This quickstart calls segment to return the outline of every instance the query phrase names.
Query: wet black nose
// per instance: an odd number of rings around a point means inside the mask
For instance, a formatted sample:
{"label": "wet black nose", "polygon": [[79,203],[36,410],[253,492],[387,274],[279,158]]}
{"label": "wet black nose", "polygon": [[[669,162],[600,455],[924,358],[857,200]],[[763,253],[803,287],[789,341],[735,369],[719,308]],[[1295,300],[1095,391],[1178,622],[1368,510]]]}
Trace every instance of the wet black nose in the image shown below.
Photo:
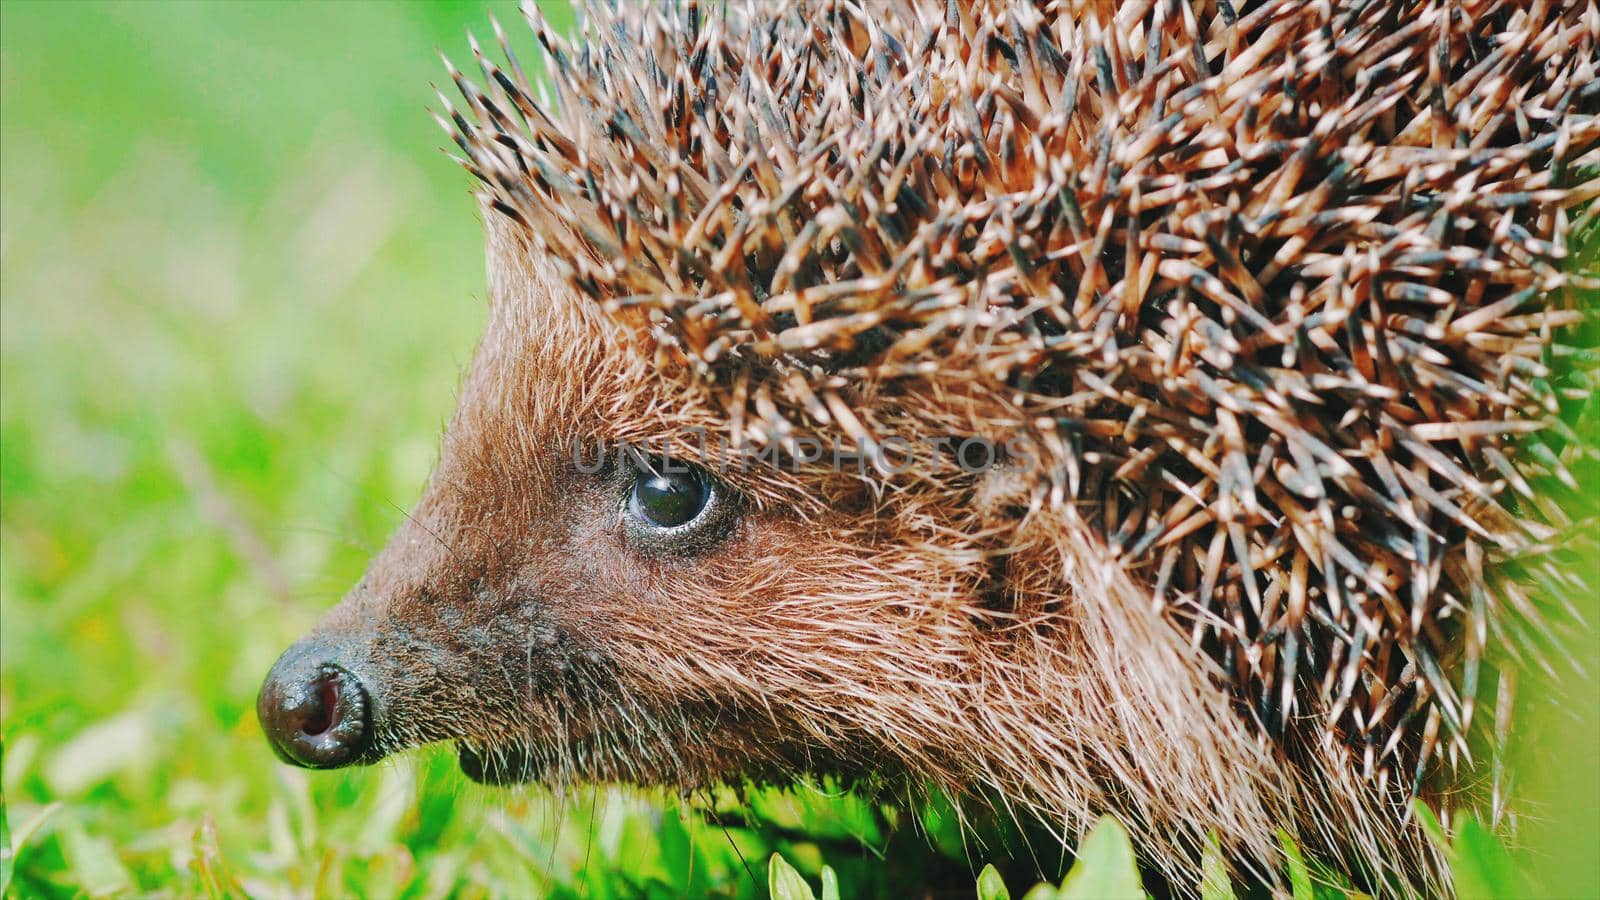
{"label": "wet black nose", "polygon": [[338,665],[317,659],[321,654],[293,647],[278,660],[264,682],[257,701],[258,718],[275,751],[285,762],[312,768],[334,768],[358,761],[369,750],[372,740],[369,695],[359,680]]}

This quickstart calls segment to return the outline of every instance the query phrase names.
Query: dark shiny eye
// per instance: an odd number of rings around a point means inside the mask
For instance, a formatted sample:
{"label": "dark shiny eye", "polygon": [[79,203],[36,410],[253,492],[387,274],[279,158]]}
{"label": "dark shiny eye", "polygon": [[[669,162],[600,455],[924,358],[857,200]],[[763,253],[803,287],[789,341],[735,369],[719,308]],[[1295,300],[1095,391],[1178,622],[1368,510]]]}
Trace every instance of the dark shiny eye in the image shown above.
{"label": "dark shiny eye", "polygon": [[628,511],[642,523],[661,529],[676,528],[694,521],[710,502],[712,492],[706,477],[697,470],[678,463],[659,461],[647,469],[641,469],[636,477],[628,499]]}

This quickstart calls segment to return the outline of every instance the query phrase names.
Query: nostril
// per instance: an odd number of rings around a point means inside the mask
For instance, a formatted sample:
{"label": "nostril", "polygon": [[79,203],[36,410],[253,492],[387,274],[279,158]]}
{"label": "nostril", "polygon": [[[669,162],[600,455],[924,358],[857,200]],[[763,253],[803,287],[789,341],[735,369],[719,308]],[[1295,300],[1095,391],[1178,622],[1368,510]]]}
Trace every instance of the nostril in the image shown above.
{"label": "nostril", "polygon": [[318,768],[331,768],[358,761],[371,745],[368,696],[361,682],[342,667],[329,663],[309,665],[305,654],[291,651],[273,667],[258,698],[258,717],[278,756],[294,764]]}
{"label": "nostril", "polygon": [[304,718],[300,722],[297,730],[307,737],[316,737],[328,733],[338,721],[335,717],[339,704],[340,696],[336,677],[325,677],[319,680],[316,692],[316,702],[308,705]]}

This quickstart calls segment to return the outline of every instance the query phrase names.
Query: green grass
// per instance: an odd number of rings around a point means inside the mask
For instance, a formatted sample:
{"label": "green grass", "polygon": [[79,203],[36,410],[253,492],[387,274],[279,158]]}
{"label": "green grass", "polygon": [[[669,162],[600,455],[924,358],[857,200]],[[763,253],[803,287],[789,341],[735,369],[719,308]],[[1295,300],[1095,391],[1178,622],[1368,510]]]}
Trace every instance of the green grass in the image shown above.
{"label": "green grass", "polygon": [[[968,856],[949,812],[900,810],[818,788],[683,801],[610,787],[560,797],[473,787],[444,754],[416,753],[368,770],[313,774],[277,764],[254,722],[254,693],[271,660],[345,591],[418,494],[484,316],[481,239],[466,177],[442,156],[427,83],[443,80],[434,47],[467,59],[465,28],[487,33],[487,10],[516,26],[511,3],[277,4],[55,4],[8,0],[0,12],[0,544],[0,726],[3,730],[0,878],[12,894],[533,896],[754,895],[807,896],[785,866],[820,893],[824,862],[837,874],[843,896],[897,896],[896,885],[942,879],[970,895],[989,852]],[[1595,893],[1596,717],[1582,708],[1533,751],[1530,780],[1547,797],[1523,871],[1545,871],[1544,882]],[[1097,884],[1126,867],[1111,837],[1105,861],[1071,877]],[[1573,695],[1600,697],[1600,686],[1584,681]]]}

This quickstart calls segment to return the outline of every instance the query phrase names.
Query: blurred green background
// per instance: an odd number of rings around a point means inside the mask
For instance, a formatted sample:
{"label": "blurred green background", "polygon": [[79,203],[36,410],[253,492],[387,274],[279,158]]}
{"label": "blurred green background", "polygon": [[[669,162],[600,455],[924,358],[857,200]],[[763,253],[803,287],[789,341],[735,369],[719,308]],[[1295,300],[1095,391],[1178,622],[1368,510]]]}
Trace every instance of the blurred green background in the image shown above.
{"label": "blurred green background", "polygon": [[[278,765],[257,730],[252,700],[269,663],[354,581],[419,492],[485,313],[480,231],[466,176],[442,156],[428,83],[445,81],[435,48],[467,61],[466,29],[488,36],[489,13],[526,37],[512,3],[55,3],[6,0],[0,8],[0,542],[0,722],[4,729],[3,783],[13,893],[29,897],[79,893],[465,896],[750,894],[764,891],[766,855],[777,848],[813,876],[823,856],[842,872],[848,895],[892,893],[909,871],[925,884],[947,869],[970,891],[972,870],[947,812],[895,826],[895,812],[816,788],[695,804],[605,787],[565,797],[492,791],[465,783],[447,755],[415,753],[368,770],[316,775]],[[1562,865],[1557,882],[1589,890],[1583,865],[1600,868],[1595,714],[1600,692],[1591,679],[1576,686],[1531,767],[1549,790],[1532,866]],[[545,15],[571,20],[562,3]]]}

